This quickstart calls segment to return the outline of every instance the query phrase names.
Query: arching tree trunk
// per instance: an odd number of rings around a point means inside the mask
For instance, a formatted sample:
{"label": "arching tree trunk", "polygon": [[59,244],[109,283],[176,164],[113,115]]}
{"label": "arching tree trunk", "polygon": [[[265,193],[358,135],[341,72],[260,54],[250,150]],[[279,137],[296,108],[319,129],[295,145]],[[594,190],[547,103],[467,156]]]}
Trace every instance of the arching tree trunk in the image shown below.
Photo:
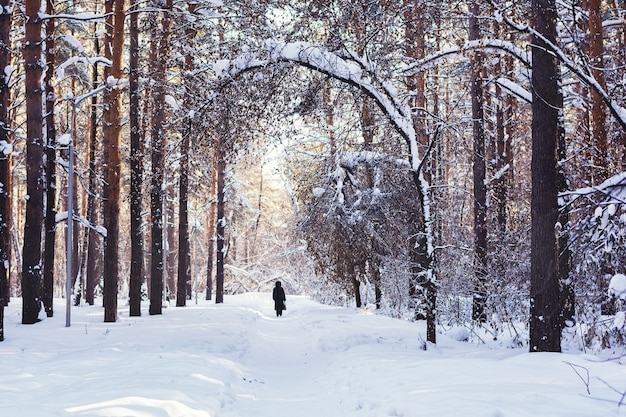
{"label": "arching tree trunk", "polygon": [[[421,295],[427,323],[427,340],[432,343],[436,343],[435,319],[436,311],[436,294],[437,290],[432,269],[433,259],[429,250],[428,233],[417,233],[413,249],[410,254],[410,260],[413,266],[410,286],[418,286],[420,290],[413,293]],[[418,61],[425,56],[425,37],[424,24],[427,20],[424,17],[426,5],[423,0],[404,0],[404,38],[407,56]],[[429,139],[426,129],[426,121],[425,72],[421,70],[412,75],[407,77],[407,88],[415,97],[411,107],[414,115],[412,122],[414,127],[416,144],[425,150],[429,145]],[[425,195],[422,182],[427,181],[428,173],[421,167],[422,172],[413,172],[413,178],[420,195],[420,202],[414,209],[415,227],[424,230],[428,227],[425,223],[431,219],[426,219],[424,209],[429,196]]]}

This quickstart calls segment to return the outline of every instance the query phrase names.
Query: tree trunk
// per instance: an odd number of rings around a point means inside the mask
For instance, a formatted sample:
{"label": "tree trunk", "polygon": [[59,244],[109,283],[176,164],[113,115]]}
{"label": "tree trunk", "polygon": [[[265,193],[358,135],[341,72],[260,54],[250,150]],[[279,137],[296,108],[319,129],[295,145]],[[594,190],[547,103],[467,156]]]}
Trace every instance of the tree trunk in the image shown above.
{"label": "tree trunk", "polygon": [[[419,60],[424,58],[426,51],[424,23],[425,5],[423,0],[404,0],[405,42],[406,46],[405,48],[407,56],[412,59]],[[424,71],[419,71],[414,75],[407,77],[407,88],[414,97],[412,105],[414,113],[414,122],[417,139],[418,144],[427,147],[429,138],[426,129],[426,98],[425,94],[426,82],[426,75]]]}
{"label": "tree trunk", "polygon": [[[120,91],[116,88],[108,88],[105,93],[104,101],[103,126],[103,149],[106,156],[104,175],[105,180],[103,193],[104,197],[103,205],[104,223],[107,233],[105,241],[103,301],[105,310],[104,317],[104,322],[115,322],[117,318],[117,302],[119,273],[118,269],[119,263],[119,218],[121,158],[120,153],[121,130],[120,109]],[[105,56],[111,60],[111,64],[105,71],[106,80],[110,77],[117,80],[122,78],[122,61],[124,26],[124,0],[105,0],[105,7],[107,31],[105,39]]]}
{"label": "tree trunk", "polygon": [[188,131],[183,135],[181,149],[179,195],[179,220],[178,261],[177,293],[176,302],[176,306],[185,306],[187,297],[192,295],[187,288],[191,281],[190,270],[191,258],[189,237],[188,210],[188,168],[189,146],[189,138],[192,132],[191,123],[189,119]]}
{"label": "tree trunk", "polygon": [[159,40],[158,55],[156,59],[154,99],[154,111],[152,131],[152,150],[151,211],[151,288],[149,314],[153,315],[162,314],[162,299],[164,287],[163,281],[165,264],[164,259],[164,240],[163,231],[166,226],[163,221],[164,199],[163,183],[164,179],[164,130],[166,82],[166,71],[169,48],[170,24],[170,11],[172,7],[172,0],[167,0],[164,6],[164,11],[161,21],[161,36]]}
{"label": "tree trunk", "polygon": [[355,299],[356,308],[361,308],[362,306],[362,302],[360,290],[360,282],[358,278],[358,275],[354,267],[355,266],[349,266],[350,270],[349,273],[350,275],[353,288]]}
{"label": "tree trunk", "polygon": [[[556,148],[559,131],[559,117],[561,113],[559,106],[559,68],[556,58],[551,54],[542,38],[533,36],[532,70],[532,145],[531,248],[531,283],[530,352],[559,352],[561,335],[560,303],[555,231],[558,213],[557,204]],[[556,0],[532,0],[533,28],[550,42],[555,43],[557,15]]]}
{"label": "tree trunk", "polygon": [[[10,240],[9,226],[10,208],[9,202],[10,166],[10,153],[4,153],[4,147],[9,145],[9,124],[8,109],[10,93],[6,77],[0,77],[0,185],[0,221],[0,341],[4,341],[4,309],[9,301],[9,284]],[[10,45],[11,9],[9,0],[0,0],[0,68],[6,68],[10,61]]]}
{"label": "tree trunk", "polygon": [[[487,293],[486,289],[487,259],[487,228],[486,181],[485,136],[483,99],[483,87],[481,74],[483,68],[481,52],[477,51],[471,56],[471,94],[473,129],[473,198],[474,220],[474,243],[475,247],[474,270],[476,278],[474,287],[472,316],[475,321],[486,322],[485,310]],[[469,30],[469,41],[479,40],[481,35],[478,17],[480,13],[480,8],[477,2],[472,1],[470,5]]]}
{"label": "tree trunk", "polygon": [[[511,135],[509,133],[511,121],[512,101],[511,95],[503,94],[500,85],[496,83],[495,87],[495,95],[498,99],[496,104],[495,153],[495,171],[497,174],[494,187],[494,196],[496,207],[497,222],[499,230],[501,241],[505,242],[505,237],[507,229],[507,212],[508,192],[511,184],[512,162]],[[513,70],[511,58],[506,56],[504,59],[499,60],[494,70],[495,74],[508,73]]]}
{"label": "tree trunk", "polygon": [[32,324],[38,322],[38,316],[41,306],[40,290],[42,282],[41,247],[42,231],[44,219],[44,154],[42,100],[43,94],[41,82],[42,70],[42,49],[41,28],[42,22],[40,16],[41,0],[27,0],[25,4],[26,13],[25,32],[25,39],[23,52],[25,72],[27,119],[27,142],[26,147],[27,193],[29,197],[26,202],[26,216],[24,230],[22,281],[22,296],[23,300],[22,317],[22,324]]}
{"label": "tree trunk", "polygon": [[[184,306],[187,298],[191,299],[192,292],[191,281],[191,253],[189,233],[188,210],[189,178],[189,147],[191,136],[193,132],[193,118],[191,114],[188,117],[187,131],[183,135],[181,147],[180,173],[179,192],[179,233],[178,264],[177,305]],[[194,59],[192,54],[186,54],[184,67],[185,73],[191,73],[194,67]],[[192,26],[185,30],[188,42],[192,43],[196,35],[196,31]],[[194,2],[188,5],[188,13],[193,14],[198,6]],[[186,107],[190,105],[190,95],[186,94],[185,99]]]}
{"label": "tree trunk", "polygon": [[[45,51],[47,67],[45,78],[45,100],[46,114],[45,118],[46,130],[46,202],[44,263],[42,295],[42,300],[47,317],[53,317],[53,296],[55,255],[56,221],[56,142],[55,111],[55,97],[53,85],[53,81],[55,66],[55,19],[46,20],[46,30]],[[52,0],[46,0],[46,13],[54,16],[54,5]]]}
{"label": "tree trunk", "polygon": [[[570,279],[570,271],[571,251],[569,247],[570,234],[568,226],[570,219],[569,206],[559,207],[556,231],[557,237],[558,275],[560,286],[561,329],[565,326],[567,320],[573,322],[575,314],[575,294],[573,285]],[[567,146],[565,133],[565,128],[562,117],[560,117],[558,127],[557,150],[557,189],[559,193],[564,192],[568,190],[568,183],[566,174],[564,168],[567,155]],[[562,91],[559,89],[559,108],[563,108],[563,98]]]}
{"label": "tree trunk", "polygon": [[226,149],[225,136],[228,132],[228,127],[225,127],[220,133],[217,146],[217,211],[216,236],[216,303],[223,303],[224,277],[225,226],[226,220],[224,207],[225,203],[224,199],[225,191]]}
{"label": "tree trunk", "polygon": [[[176,296],[177,272],[177,251],[175,248],[177,243],[176,234],[176,217],[175,202],[178,198],[177,194],[178,190],[175,184],[174,174],[169,181],[164,172],[164,179],[166,190],[164,197],[164,209],[166,213],[165,218],[165,236],[166,242],[164,247],[165,257],[165,263],[166,289],[165,293],[169,299]],[[164,154],[164,167],[165,165],[165,156]]]}
{"label": "tree trunk", "polygon": [[[426,200],[428,196],[423,193],[422,182],[426,180],[428,173],[423,172],[412,172],[413,178],[420,195],[420,204],[415,207],[415,225],[424,232],[416,234],[416,241],[410,255],[410,261],[414,265],[412,279],[422,288],[421,295],[427,322],[427,340],[432,343],[436,343],[435,319],[436,313],[436,287],[432,273],[432,258],[428,248],[429,233],[425,229],[427,228],[424,209]],[[404,38],[407,57],[418,60],[426,56],[424,24],[425,4],[423,0],[404,0],[404,21],[405,29]],[[413,123],[415,131],[417,144],[427,148],[429,142],[425,121],[426,112],[425,83],[425,71],[418,71],[415,75],[407,77],[407,88],[415,97],[412,107],[414,111]]]}
{"label": "tree trunk", "polygon": [[213,276],[213,263],[215,255],[216,227],[216,206],[217,208],[216,199],[217,195],[216,194],[217,167],[216,158],[214,158],[211,174],[210,193],[210,203],[208,212],[207,231],[208,238],[207,251],[208,255],[207,268],[206,300],[212,300]]}
{"label": "tree trunk", "polygon": [[[89,147],[89,171],[88,182],[90,191],[87,198],[87,204],[88,218],[92,225],[98,224],[98,203],[99,199],[95,199],[98,191],[96,155],[97,141],[97,96],[94,95],[91,99]],[[100,258],[99,238],[98,233],[90,227],[87,232],[88,236],[87,262],[85,276],[85,300],[87,304],[94,305],[95,287],[99,281],[99,277],[97,273],[97,262]],[[97,64],[94,64],[92,75],[92,88],[95,89],[98,85],[98,73]],[[97,56],[100,52],[99,42],[97,36],[94,36],[94,48]],[[98,25],[94,22],[94,34]]]}
{"label": "tree trunk", "polygon": [[143,234],[141,230],[142,197],[144,149],[141,136],[140,116],[139,83],[140,74],[139,65],[139,38],[138,15],[138,5],[133,3],[130,13],[130,42],[129,65],[130,102],[129,111],[130,135],[130,158],[131,180],[130,205],[131,261],[129,292],[129,316],[141,316],[141,288],[144,281],[143,240]]}
{"label": "tree trunk", "polygon": [[[596,149],[593,150],[593,159],[592,159],[594,170],[599,170],[593,179],[593,183],[600,183],[608,178],[612,167],[608,155],[606,116],[604,106],[602,99],[595,89],[591,89],[592,102],[591,123],[593,138]],[[588,22],[589,30],[589,63],[591,67],[591,73],[594,78],[602,89],[606,89],[606,83],[604,73],[604,52],[602,19],[601,0],[587,0],[589,16]]]}

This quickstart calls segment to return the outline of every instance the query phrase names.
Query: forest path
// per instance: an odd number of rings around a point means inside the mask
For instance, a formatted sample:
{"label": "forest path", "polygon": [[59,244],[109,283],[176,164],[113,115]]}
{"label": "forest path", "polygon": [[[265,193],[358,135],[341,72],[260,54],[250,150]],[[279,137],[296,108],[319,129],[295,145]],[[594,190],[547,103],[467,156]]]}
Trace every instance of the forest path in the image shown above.
{"label": "forest path", "polygon": [[[490,346],[455,341],[439,333],[437,346],[423,350],[424,324],[394,319],[362,310],[324,306],[304,297],[287,295],[289,308],[282,317],[275,317],[270,293],[252,293],[226,297],[223,304],[209,301],[189,302],[185,308],[167,307],[161,315],[151,316],[146,313],[139,317],[129,317],[127,307],[120,301],[120,317],[116,323],[104,323],[101,304],[72,309],[72,327],[65,327],[62,314],[33,325],[21,325],[21,300],[13,298],[6,311],[5,340],[0,346],[0,408],[2,417],[335,417],[438,417],[442,416],[467,417],[610,417],[624,414],[621,399],[626,380],[623,365],[588,355],[527,353],[525,349],[507,349],[495,342]],[[589,371],[588,387],[581,379],[582,371]],[[54,301],[60,313],[65,303],[60,299]]]}
{"label": "forest path", "polygon": [[[249,310],[257,315],[252,326],[248,323],[239,330],[245,332],[248,342],[246,349],[242,350],[238,359],[244,367],[241,383],[234,387],[236,407],[231,415],[227,404],[222,411],[224,416],[296,416],[303,417],[324,415],[329,416],[337,415],[343,398],[350,387],[337,388],[337,348],[339,352],[345,351],[345,340],[336,345],[332,340],[334,336],[328,334],[328,320],[333,321],[330,325],[339,338],[343,339],[341,328],[347,326],[349,321],[331,307],[321,307],[327,312],[324,325],[322,325],[320,305],[312,303],[303,297],[288,297],[288,308],[281,317],[276,317],[273,311],[273,302],[270,295],[262,305],[251,305]],[[313,308],[316,314],[309,314]]]}

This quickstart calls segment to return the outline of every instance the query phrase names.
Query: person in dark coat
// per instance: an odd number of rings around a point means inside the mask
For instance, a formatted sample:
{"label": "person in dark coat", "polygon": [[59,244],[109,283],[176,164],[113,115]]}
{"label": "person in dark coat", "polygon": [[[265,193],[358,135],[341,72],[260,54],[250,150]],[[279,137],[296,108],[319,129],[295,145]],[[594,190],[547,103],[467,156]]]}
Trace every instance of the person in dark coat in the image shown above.
{"label": "person in dark coat", "polygon": [[286,298],[284,290],[280,281],[277,281],[273,290],[273,298],[275,306],[276,316],[282,316],[282,311],[286,308],[285,304]]}

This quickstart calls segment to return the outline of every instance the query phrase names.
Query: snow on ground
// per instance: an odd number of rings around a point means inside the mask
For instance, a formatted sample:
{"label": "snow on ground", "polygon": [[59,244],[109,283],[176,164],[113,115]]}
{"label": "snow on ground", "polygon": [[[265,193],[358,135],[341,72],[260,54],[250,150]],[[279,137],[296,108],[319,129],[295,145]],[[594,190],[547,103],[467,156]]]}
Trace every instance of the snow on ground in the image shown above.
{"label": "snow on ground", "polygon": [[72,327],[65,328],[64,299],[55,306],[57,317],[29,326],[21,325],[21,300],[13,299],[5,312],[5,341],[0,343],[0,416],[5,417],[89,416],[230,417],[379,417],[383,416],[424,417],[599,417],[626,416],[626,404],[621,404],[626,385],[624,359],[602,360],[592,355],[528,353],[524,350],[458,341],[438,334],[438,344],[423,351],[424,326],[352,309],[323,306],[304,297],[288,295],[288,309],[280,319],[274,315],[270,293],[253,293],[226,297],[224,305],[203,301],[183,308],[168,307],[161,316],[128,317],[128,310],[121,309],[117,323],[104,323],[102,307],[91,306],[72,308]]}

